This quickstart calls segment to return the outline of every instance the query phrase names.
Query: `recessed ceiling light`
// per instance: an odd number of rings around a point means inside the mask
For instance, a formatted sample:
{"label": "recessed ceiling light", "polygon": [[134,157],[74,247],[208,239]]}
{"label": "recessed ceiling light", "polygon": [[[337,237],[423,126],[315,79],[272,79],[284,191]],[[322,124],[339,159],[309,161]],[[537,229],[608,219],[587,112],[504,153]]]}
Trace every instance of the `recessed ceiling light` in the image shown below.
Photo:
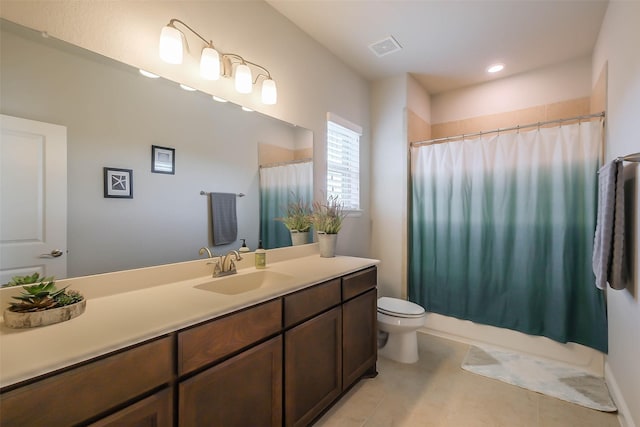
{"label": "recessed ceiling light", "polygon": [[255,111],[247,107],[242,106],[242,110],[248,112],[252,112]]}
{"label": "recessed ceiling light", "polygon": [[142,69],[139,69],[140,74],[146,77],[155,79],[161,77],[155,74]]}
{"label": "recessed ceiling light", "polygon": [[186,85],[182,84],[180,84],[180,87],[185,90],[188,91],[196,91],[196,89]]}
{"label": "recessed ceiling light", "polygon": [[498,63],[492,65],[487,68],[487,72],[492,73],[496,73],[503,70],[504,68],[504,64]]}
{"label": "recessed ceiling light", "polygon": [[214,100],[218,102],[224,103],[229,102],[225,99],[214,95],[212,96],[213,100]]}

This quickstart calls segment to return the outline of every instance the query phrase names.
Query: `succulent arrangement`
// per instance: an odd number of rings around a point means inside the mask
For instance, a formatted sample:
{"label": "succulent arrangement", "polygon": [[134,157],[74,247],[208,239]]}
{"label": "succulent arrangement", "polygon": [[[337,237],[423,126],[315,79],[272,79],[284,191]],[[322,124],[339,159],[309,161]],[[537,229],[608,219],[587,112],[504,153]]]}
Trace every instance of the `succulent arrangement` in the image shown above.
{"label": "succulent arrangement", "polygon": [[344,209],[344,205],[337,196],[329,196],[324,203],[317,201],[313,203],[313,210],[312,219],[313,225],[316,231],[327,234],[337,234],[340,230],[342,226],[342,223],[347,214]]}
{"label": "succulent arrangement", "polygon": [[42,311],[69,305],[82,301],[85,298],[78,292],[73,290],[67,291],[67,287],[58,290],[53,277],[40,277],[37,272],[29,276],[14,276],[6,286],[23,286],[23,290],[20,295],[11,297],[19,301],[10,303],[8,310],[14,312],[21,313]]}
{"label": "succulent arrangement", "polygon": [[299,232],[308,232],[313,222],[312,219],[312,211],[308,204],[299,199],[294,202],[290,202],[287,206],[286,215],[277,219],[280,221],[290,230],[295,230]]}

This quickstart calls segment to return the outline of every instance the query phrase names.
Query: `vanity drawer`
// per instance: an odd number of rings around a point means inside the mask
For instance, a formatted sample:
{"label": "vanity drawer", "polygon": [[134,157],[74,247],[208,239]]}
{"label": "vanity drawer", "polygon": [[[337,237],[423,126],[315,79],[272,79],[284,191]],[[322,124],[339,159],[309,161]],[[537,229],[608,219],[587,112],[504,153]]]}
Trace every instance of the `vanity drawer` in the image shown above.
{"label": "vanity drawer", "polygon": [[342,279],[337,279],[305,289],[284,297],[284,318],[285,328],[294,325],[338,304],[341,302],[340,285]]}
{"label": "vanity drawer", "polygon": [[282,306],[281,299],[277,299],[189,329],[178,334],[178,374],[183,375],[222,358],[281,331],[282,325]]}
{"label": "vanity drawer", "polygon": [[173,342],[171,337],[165,337],[127,350],[50,377],[37,382],[2,394],[0,398],[0,405],[2,409],[0,426],[52,426],[75,425],[111,409],[171,381],[173,362]]}
{"label": "vanity drawer", "polygon": [[343,277],[342,288],[342,300],[345,301],[365,292],[370,289],[377,287],[377,271],[376,266],[368,269]]}

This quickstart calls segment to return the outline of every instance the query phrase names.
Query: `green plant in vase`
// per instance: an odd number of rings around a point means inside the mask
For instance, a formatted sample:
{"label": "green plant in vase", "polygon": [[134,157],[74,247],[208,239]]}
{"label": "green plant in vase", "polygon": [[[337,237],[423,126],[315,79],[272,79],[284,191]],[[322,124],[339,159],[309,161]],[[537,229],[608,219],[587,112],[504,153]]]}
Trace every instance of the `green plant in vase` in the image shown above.
{"label": "green plant in vase", "polygon": [[283,217],[277,219],[280,221],[291,231],[304,232],[308,232],[312,224],[312,212],[310,207],[300,199],[298,199],[294,202],[290,202],[287,206],[286,213]]}
{"label": "green plant in vase", "polygon": [[337,234],[341,229],[343,221],[347,214],[344,208],[344,205],[337,196],[329,196],[325,202],[319,202],[317,201],[313,203],[313,211],[312,220],[315,230],[320,233],[329,234]]}
{"label": "green plant in vase", "polygon": [[329,196],[325,202],[314,202],[313,207],[313,225],[318,235],[318,240],[320,252],[320,256],[326,258],[335,256],[335,251],[337,239],[337,234],[342,227],[343,221],[347,214],[344,209],[344,205],[337,196]]}

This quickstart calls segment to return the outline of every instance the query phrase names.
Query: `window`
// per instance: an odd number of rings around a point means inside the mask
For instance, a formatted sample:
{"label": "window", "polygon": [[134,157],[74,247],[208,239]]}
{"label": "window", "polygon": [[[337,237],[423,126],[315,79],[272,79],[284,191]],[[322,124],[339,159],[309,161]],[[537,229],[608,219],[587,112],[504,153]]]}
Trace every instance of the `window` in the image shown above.
{"label": "window", "polygon": [[359,149],[359,141],[362,131],[360,127],[329,113],[327,125],[328,130],[327,135],[327,196],[338,197],[343,203],[346,210],[360,210],[360,202]]}

